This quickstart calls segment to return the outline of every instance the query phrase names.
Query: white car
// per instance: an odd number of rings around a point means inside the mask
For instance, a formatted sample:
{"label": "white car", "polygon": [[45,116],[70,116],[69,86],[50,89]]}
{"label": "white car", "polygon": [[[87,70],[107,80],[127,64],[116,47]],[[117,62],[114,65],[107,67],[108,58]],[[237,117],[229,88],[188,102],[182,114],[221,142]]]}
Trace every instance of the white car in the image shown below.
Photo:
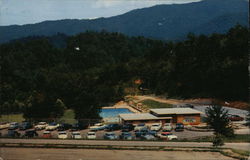
{"label": "white car", "polygon": [[150,130],[155,131],[159,131],[160,130],[162,126],[161,123],[155,123],[151,125]]}
{"label": "white car", "polygon": [[106,125],[102,123],[99,123],[95,124],[95,125],[90,127],[90,131],[94,131],[103,130],[105,129],[107,125]]}
{"label": "white car", "polygon": [[68,136],[67,132],[63,131],[62,132],[58,132],[58,138],[61,139],[67,139],[68,137]]}
{"label": "white car", "polygon": [[81,139],[82,137],[80,133],[81,132],[72,132],[71,137],[74,139]]}
{"label": "white car", "polygon": [[4,129],[9,127],[10,125],[10,123],[5,122],[1,122],[3,123],[0,123],[0,129]]}
{"label": "white car", "polygon": [[170,132],[170,130],[171,132],[173,128],[171,123],[165,123],[163,127],[162,126],[162,130]]}
{"label": "white car", "polygon": [[54,122],[50,123],[45,129],[48,131],[52,131],[58,128],[59,126],[60,125]]}
{"label": "white car", "polygon": [[49,125],[45,122],[40,122],[36,125],[35,126],[36,131],[37,130],[43,130],[44,129]]}
{"label": "white car", "polygon": [[171,140],[176,140],[179,138],[177,136],[172,134],[173,133],[167,132],[163,132],[157,135],[157,136],[162,139]]}
{"label": "white car", "polygon": [[87,135],[87,139],[96,139],[96,133],[94,132],[88,132]]}
{"label": "white car", "polygon": [[143,123],[136,125],[134,129],[135,131],[139,131],[143,129],[147,129],[147,126]]}

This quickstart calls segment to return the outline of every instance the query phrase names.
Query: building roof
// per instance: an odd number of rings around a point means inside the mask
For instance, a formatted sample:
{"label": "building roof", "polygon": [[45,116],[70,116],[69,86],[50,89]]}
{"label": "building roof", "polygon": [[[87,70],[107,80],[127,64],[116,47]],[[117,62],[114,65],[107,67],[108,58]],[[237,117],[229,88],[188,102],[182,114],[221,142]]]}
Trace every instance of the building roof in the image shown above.
{"label": "building roof", "polygon": [[130,114],[119,114],[120,118],[122,118],[124,120],[153,120],[168,119],[172,119],[172,117],[157,117],[149,113],[141,113],[135,114],[137,113],[134,113]]}
{"label": "building roof", "polygon": [[157,109],[150,109],[150,111],[156,113],[158,115],[174,114],[200,114],[204,113],[197,110],[189,108],[159,108]]}

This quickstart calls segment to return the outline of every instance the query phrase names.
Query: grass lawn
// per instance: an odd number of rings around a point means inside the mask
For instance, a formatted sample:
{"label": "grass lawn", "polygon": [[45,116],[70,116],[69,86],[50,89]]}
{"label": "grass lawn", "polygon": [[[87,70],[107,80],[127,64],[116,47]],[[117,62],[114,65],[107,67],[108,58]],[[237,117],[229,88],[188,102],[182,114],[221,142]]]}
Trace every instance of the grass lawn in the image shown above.
{"label": "grass lawn", "polygon": [[0,122],[21,122],[25,120],[23,117],[23,114],[11,114],[7,115],[1,115],[0,118]]}
{"label": "grass lawn", "polygon": [[241,155],[246,156],[250,156],[250,151],[241,150],[233,149],[232,150],[232,151]]}
{"label": "grass lawn", "polygon": [[[23,114],[10,114],[8,115],[4,115],[0,116],[0,122],[21,122],[26,120],[23,118]],[[74,118],[75,115],[73,110],[69,109],[67,110],[65,110],[63,117],[62,117],[58,120],[61,122],[69,123],[72,124],[77,122]]]}
{"label": "grass lawn", "polygon": [[[225,137],[224,142],[236,142],[234,143],[241,142],[250,142],[250,135],[246,134],[242,135],[235,135],[235,137],[230,138],[226,138]],[[212,142],[213,138],[212,136],[208,136],[210,137],[199,138],[199,139],[192,140],[190,141],[203,142]]]}
{"label": "grass lawn", "polygon": [[163,103],[152,100],[151,100],[147,99],[149,100],[144,100],[139,103],[142,103],[144,107],[151,109],[156,108],[171,108],[174,106],[171,104]]}

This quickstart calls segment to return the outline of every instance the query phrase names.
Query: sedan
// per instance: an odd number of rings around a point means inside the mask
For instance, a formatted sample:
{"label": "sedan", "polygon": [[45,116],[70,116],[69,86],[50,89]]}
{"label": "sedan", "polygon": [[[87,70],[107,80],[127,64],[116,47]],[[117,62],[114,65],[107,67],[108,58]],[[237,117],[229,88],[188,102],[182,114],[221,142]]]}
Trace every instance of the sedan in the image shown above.
{"label": "sedan", "polygon": [[238,116],[240,115],[229,115],[228,118],[229,120],[234,121],[243,121],[244,119],[245,118]]}
{"label": "sedan", "polygon": [[116,134],[112,132],[108,132],[104,134],[104,139],[110,140],[114,140],[119,138],[115,135]]}
{"label": "sedan", "polygon": [[17,122],[11,122],[8,129],[13,130],[18,129],[19,125]]}
{"label": "sedan", "polygon": [[16,137],[20,137],[20,133],[14,130],[8,130],[7,136],[10,137],[15,138]]}
{"label": "sedan", "polygon": [[38,133],[34,130],[29,130],[28,131],[27,130],[23,136],[23,137],[27,138],[31,138],[39,136],[38,135]]}
{"label": "sedan", "polygon": [[90,127],[90,131],[94,131],[103,130],[108,126],[102,123],[98,123],[96,124],[95,125]]}
{"label": "sedan", "polygon": [[68,136],[67,132],[63,131],[59,132],[58,133],[58,138],[61,139],[67,139],[68,137]]}
{"label": "sedan", "polygon": [[120,139],[125,140],[132,140],[133,138],[132,134],[129,132],[122,132],[120,136],[119,135]]}
{"label": "sedan", "polygon": [[44,129],[49,125],[45,122],[40,122],[36,125],[35,126],[34,128],[37,130],[43,130]]}
{"label": "sedan", "polygon": [[72,132],[71,137],[74,139],[81,139],[82,137],[80,133],[81,132]]}
{"label": "sedan", "polygon": [[156,123],[151,125],[150,130],[155,131],[159,131],[160,130],[162,126],[161,123]]}
{"label": "sedan", "polygon": [[172,134],[173,133],[167,132],[163,132],[159,134],[158,133],[158,137],[162,139],[171,140],[176,140],[179,138],[177,136]]}
{"label": "sedan", "polygon": [[96,139],[96,133],[94,132],[88,132],[87,135],[87,139]]}
{"label": "sedan", "polygon": [[147,126],[143,123],[136,125],[134,129],[135,131],[139,131],[143,129],[147,129]]}
{"label": "sedan", "polygon": [[59,126],[60,125],[55,122],[51,122],[53,123],[49,123],[49,124],[45,129],[48,131],[52,131],[58,128]]}

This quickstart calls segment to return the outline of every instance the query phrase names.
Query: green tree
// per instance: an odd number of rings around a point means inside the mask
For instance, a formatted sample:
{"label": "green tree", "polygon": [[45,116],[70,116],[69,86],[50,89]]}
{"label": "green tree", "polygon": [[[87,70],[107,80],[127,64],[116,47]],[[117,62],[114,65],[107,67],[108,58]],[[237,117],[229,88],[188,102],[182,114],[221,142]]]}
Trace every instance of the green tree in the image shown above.
{"label": "green tree", "polygon": [[205,110],[206,114],[206,121],[209,126],[214,130],[215,137],[213,142],[214,146],[223,144],[223,136],[227,137],[231,137],[234,136],[234,131],[230,124],[230,120],[228,118],[228,110],[227,110],[221,106],[217,105],[212,105],[214,106],[209,107]]}

